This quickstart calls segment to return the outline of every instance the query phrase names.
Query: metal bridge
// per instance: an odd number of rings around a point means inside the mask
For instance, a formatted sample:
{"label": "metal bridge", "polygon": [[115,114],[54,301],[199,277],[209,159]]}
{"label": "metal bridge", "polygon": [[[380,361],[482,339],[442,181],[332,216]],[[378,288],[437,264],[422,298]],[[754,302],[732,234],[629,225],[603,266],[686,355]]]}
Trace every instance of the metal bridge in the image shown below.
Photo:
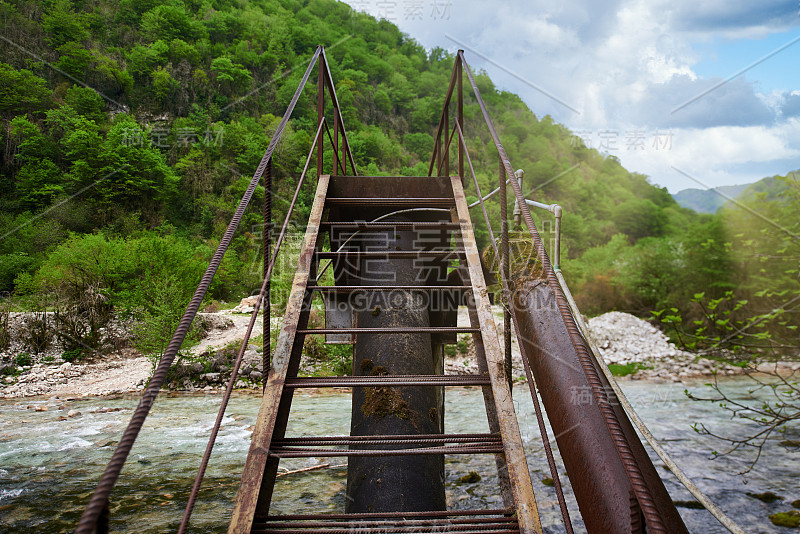
{"label": "metal bridge", "polygon": [[[392,532],[541,533],[542,528],[512,399],[510,367],[512,333],[517,338],[565,531],[572,533],[571,517],[579,516],[591,533],[681,533],[687,531],[622,405],[628,405],[602,362],[594,354],[559,268],[552,266],[510,162],[496,132],[463,52],[458,52],[439,121],[427,177],[360,176],[357,172],[323,47],[318,47],[189,305],[77,527],[79,533],[108,532],[109,498],[127,457],[257,186],[264,181],[264,226],[271,224],[272,153],[316,64],[318,128],[274,248],[268,230],[263,233],[263,283],[185,509],[179,532],[186,530],[252,329],[263,307],[266,383],[239,489],[230,516],[229,533]],[[338,457],[348,458],[348,503],[342,513],[274,515],[269,510],[281,458]],[[316,153],[316,192],[275,352],[270,355],[269,282],[297,199]],[[350,387],[354,390],[351,433],[339,436],[286,437],[294,392],[300,388]],[[444,455],[494,455],[503,505],[502,509],[448,510],[444,498]],[[499,240],[494,234],[464,136],[464,74],[497,150],[501,228]],[[353,376],[316,378],[298,376],[305,337],[320,335],[354,345]],[[444,434],[444,388],[458,386],[482,387],[489,432],[480,434]],[[503,331],[498,333],[464,188],[473,188],[490,238],[504,312]],[[511,184],[517,208],[535,254],[528,275],[511,281],[506,183]],[[443,346],[455,342],[457,333],[472,336],[479,372],[473,375],[444,374]],[[541,396],[579,508],[568,511],[537,394]],[[319,296],[326,302],[326,327],[309,328],[310,304]],[[457,326],[456,313],[459,306],[467,307],[470,326]],[[334,285],[319,285],[323,271],[333,268]],[[569,391],[577,386],[591,393],[577,403]],[[325,140],[333,153],[332,161],[323,161]],[[325,116],[327,92],[332,104],[332,120]]]}

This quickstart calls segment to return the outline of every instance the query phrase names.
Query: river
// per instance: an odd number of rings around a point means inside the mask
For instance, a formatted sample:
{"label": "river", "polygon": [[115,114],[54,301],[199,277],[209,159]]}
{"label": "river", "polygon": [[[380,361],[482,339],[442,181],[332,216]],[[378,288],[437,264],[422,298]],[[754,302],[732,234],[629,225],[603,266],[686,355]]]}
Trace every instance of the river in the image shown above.
{"label": "river", "polygon": [[[72,531],[138,400],[135,396],[112,398],[93,397],[70,400],[36,398],[0,400],[0,531],[10,533]],[[711,450],[723,450],[724,444],[692,430],[691,424],[702,420],[707,426],[732,434],[746,428],[715,405],[687,400],[684,389],[707,393],[702,379],[685,385],[623,381],[622,386],[658,439],[702,489],[749,532],[787,532],[785,528],[773,526],[766,516],[779,511],[788,511],[792,500],[800,499],[800,452],[788,452],[776,443],[768,443],[763,458],[748,475],[738,475],[752,458],[753,450],[712,459]],[[115,532],[163,532],[176,530],[220,400],[219,394],[166,393],[161,395],[147,420],[111,498],[111,530]],[[191,524],[191,532],[224,532],[258,410],[258,395],[238,391],[231,400]],[[302,510],[341,511],[345,500],[346,468],[344,458],[284,460],[280,465],[291,470],[329,462],[328,468],[279,477],[272,506],[274,514]],[[447,499],[449,508],[500,507],[492,456],[447,457]],[[287,436],[349,433],[350,396],[349,392],[296,392]],[[516,386],[514,400],[545,532],[563,532],[555,492],[541,481],[549,475],[527,386]],[[450,433],[488,432],[482,398],[478,388],[452,388],[446,394],[446,431]],[[726,532],[706,510],[679,509],[691,532],[710,534]],[[653,458],[675,501],[692,500],[691,495]],[[753,383],[745,378],[728,378],[723,382],[727,391],[737,398],[746,398]],[[584,532],[575,501],[563,475],[576,532]],[[768,505],[746,494],[770,491],[786,498]],[[478,483],[460,483],[458,479],[473,470],[482,477]],[[70,409],[82,414],[64,419]],[[562,474],[564,465],[556,458]]]}

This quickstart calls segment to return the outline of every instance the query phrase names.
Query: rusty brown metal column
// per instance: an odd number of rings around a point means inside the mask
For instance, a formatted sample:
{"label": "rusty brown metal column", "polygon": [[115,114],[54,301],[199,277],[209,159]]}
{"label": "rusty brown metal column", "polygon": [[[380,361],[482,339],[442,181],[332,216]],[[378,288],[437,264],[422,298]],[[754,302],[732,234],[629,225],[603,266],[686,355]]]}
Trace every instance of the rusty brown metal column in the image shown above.
{"label": "rusty brown metal column", "polygon": [[[457,123],[463,132],[464,128],[463,119],[463,94],[462,71],[463,67],[461,61],[460,55],[457,55],[456,62],[457,60]],[[459,142],[458,145],[458,174],[462,179],[462,185],[465,179],[464,172],[464,149],[463,144]],[[463,53],[463,50],[458,51]]]}
{"label": "rusty brown metal column", "polygon": [[443,167],[443,176],[450,176],[449,168],[450,154],[449,150],[449,146],[447,143],[449,131],[449,107],[450,103],[449,98],[445,105],[443,133],[445,146],[443,153],[444,160]]}
{"label": "rusty brown metal column", "polygon": [[[272,158],[270,158],[265,169],[264,176],[264,196],[262,242],[263,256],[263,276],[267,276],[271,254],[271,248],[272,238],[271,234],[272,226],[271,222],[272,218],[272,168],[273,170]],[[267,285],[263,303],[263,323],[262,346],[262,380],[263,388],[266,388],[266,379],[270,365],[271,343],[271,325],[270,320],[271,310],[270,299],[271,295],[269,285]]]}
{"label": "rusty brown metal column", "polygon": [[346,152],[347,144],[344,132],[342,136],[341,151],[341,158],[343,169],[343,174],[347,176],[347,165],[348,161],[346,156]]}
{"label": "rusty brown metal column", "polygon": [[[510,274],[510,267],[508,233],[507,194],[507,190],[505,176],[505,168],[501,158],[499,161],[499,173],[498,177],[501,227],[501,257],[498,265],[501,277],[504,277],[507,281]],[[503,306],[503,320],[504,352],[505,358],[504,362],[509,383],[509,387],[513,387],[512,364],[511,331],[510,314],[511,296],[505,293],[501,288],[503,295],[501,302]]]}
{"label": "rusty brown metal column", "polygon": [[[437,135],[436,142],[436,157],[437,159],[435,171],[437,176],[439,175],[439,169],[441,168],[442,164],[443,145],[442,144],[442,131]],[[444,134],[444,135],[446,139],[446,134]]]}
{"label": "rusty brown metal column", "polygon": [[319,137],[317,141],[317,178],[322,174],[324,146],[323,145],[323,138],[324,134],[319,127],[323,120],[324,116],[324,63],[323,65],[324,60],[321,56],[318,60],[318,84],[317,107],[318,120],[317,127],[319,130]]}
{"label": "rusty brown metal column", "polygon": [[338,153],[339,131],[339,116],[338,109],[334,109],[334,122],[333,145],[333,171],[332,176],[339,176],[339,158]]}
{"label": "rusty brown metal column", "polygon": [[[516,287],[513,294],[523,346],[536,382],[543,385],[539,390],[587,530],[588,534],[625,533],[638,534],[644,532],[644,517],[599,406],[594,400],[591,389],[556,303],[554,292],[544,279],[530,279]],[[654,501],[657,513],[669,533],[679,534],[688,532],[647,453],[608,384],[604,382],[604,387],[627,442]]]}

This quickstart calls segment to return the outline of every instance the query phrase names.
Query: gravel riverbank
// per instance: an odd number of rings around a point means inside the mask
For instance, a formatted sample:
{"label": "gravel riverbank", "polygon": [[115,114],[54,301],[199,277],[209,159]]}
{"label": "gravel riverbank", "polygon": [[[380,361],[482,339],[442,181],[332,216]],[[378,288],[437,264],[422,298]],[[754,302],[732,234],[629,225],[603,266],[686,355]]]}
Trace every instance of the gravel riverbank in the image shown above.
{"label": "gravel riverbank", "polygon": [[[6,374],[0,377],[0,398],[26,397],[40,395],[63,396],[107,395],[139,391],[143,389],[153,370],[152,361],[130,348],[116,349],[100,361],[70,363],[62,361],[57,345],[49,352],[35,356],[28,366],[17,367],[13,362],[14,349],[2,355]],[[619,312],[610,312],[589,320],[590,334],[606,363],[620,365],[636,364],[631,367],[632,373],[626,378],[659,382],[679,382],[684,379],[709,374],[730,375],[741,374],[743,369],[706,358],[700,358],[678,349],[654,326],[632,315]],[[249,315],[222,313],[202,315],[206,325],[206,337],[191,350],[196,354],[212,352],[242,338],[249,322]],[[445,359],[446,373],[461,374],[478,372],[469,336],[464,336],[457,350],[451,350]],[[185,379],[182,384],[187,389],[214,389],[224,387],[219,373],[205,373],[203,383],[192,383]],[[252,378],[261,379],[260,367],[261,355],[252,345],[245,355],[245,367]],[[512,340],[514,380],[524,380],[525,374],[516,340]],[[502,328],[502,315],[498,308],[494,313],[499,327]],[[781,364],[790,371],[800,367],[797,363]],[[261,321],[258,320],[253,336],[261,335]],[[459,324],[467,324],[466,312],[459,315]],[[239,387],[254,387],[253,382],[238,382]]]}

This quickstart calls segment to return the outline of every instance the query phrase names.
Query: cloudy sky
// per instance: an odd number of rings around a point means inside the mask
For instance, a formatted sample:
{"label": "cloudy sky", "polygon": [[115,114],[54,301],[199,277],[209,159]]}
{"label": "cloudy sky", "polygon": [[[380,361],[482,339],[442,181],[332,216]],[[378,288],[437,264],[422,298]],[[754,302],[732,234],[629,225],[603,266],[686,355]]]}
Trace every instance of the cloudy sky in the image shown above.
{"label": "cloudy sky", "polygon": [[566,125],[591,146],[618,157],[627,169],[649,175],[652,182],[667,187],[673,193],[688,187],[702,188],[751,182],[800,168],[800,5],[797,0],[605,0],[500,0],[349,0],[351,7],[392,21],[427,48],[438,46],[453,51],[463,47],[472,69],[485,69],[499,88],[518,93],[539,118],[548,114]]}

